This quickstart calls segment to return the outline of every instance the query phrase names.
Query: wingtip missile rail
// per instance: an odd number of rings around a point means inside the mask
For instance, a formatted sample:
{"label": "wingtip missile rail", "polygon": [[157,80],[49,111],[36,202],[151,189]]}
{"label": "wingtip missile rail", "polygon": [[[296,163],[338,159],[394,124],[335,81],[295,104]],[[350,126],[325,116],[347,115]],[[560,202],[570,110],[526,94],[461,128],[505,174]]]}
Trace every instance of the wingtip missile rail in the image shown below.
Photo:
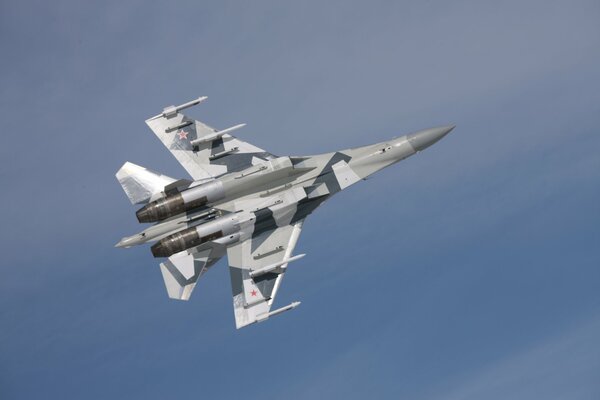
{"label": "wingtip missile rail", "polygon": [[161,113],[151,118],[154,119],[163,117],[168,119],[174,117],[178,112],[182,110],[196,105],[204,101],[209,97],[206,96],[202,96],[190,101],[177,106],[172,105],[164,108]]}

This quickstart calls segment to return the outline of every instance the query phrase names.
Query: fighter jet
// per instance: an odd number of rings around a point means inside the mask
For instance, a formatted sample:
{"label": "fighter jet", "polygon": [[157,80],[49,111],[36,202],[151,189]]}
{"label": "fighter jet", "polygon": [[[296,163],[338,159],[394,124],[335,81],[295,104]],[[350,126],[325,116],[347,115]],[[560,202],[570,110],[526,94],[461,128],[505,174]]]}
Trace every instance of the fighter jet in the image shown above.
{"label": "fighter jet", "polygon": [[116,176],[132,205],[144,205],[135,213],[139,222],[150,225],[139,233],[122,239],[116,246],[125,248],[150,242],[153,256],[162,260],[160,267],[169,298],[188,301],[198,280],[226,254],[228,259],[236,329],[260,322],[297,307],[300,301],[271,311],[275,298],[289,265],[305,255],[293,253],[306,218],[333,195],[381,170],[431,146],[450,132],[455,126],[436,127],[366,146],[311,156],[278,156],[230,135],[245,124],[218,130],[183,114],[182,110],[201,103],[205,96],[181,105],[167,107],[160,113],[145,122],[193,179],[175,179],[128,162],[119,169]]}

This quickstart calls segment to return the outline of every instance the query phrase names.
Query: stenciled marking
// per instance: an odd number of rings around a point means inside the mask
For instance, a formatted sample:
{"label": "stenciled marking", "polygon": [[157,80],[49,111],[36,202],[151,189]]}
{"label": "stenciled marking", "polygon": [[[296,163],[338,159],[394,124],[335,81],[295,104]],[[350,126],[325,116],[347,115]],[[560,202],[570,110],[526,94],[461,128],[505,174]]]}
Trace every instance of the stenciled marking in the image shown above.
{"label": "stenciled marking", "polygon": [[177,134],[180,140],[187,139],[188,133],[189,132],[187,132],[183,130],[182,130],[177,133]]}

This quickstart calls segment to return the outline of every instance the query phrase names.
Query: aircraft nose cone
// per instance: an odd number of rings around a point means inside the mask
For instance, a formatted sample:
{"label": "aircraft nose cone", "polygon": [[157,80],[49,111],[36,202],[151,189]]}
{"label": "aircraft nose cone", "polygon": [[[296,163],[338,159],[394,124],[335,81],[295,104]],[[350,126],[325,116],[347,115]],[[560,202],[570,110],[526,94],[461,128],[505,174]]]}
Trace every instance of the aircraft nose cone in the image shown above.
{"label": "aircraft nose cone", "polygon": [[407,139],[415,151],[421,151],[432,145],[438,141],[450,132],[456,126],[452,125],[440,127],[427,129],[408,135]]}

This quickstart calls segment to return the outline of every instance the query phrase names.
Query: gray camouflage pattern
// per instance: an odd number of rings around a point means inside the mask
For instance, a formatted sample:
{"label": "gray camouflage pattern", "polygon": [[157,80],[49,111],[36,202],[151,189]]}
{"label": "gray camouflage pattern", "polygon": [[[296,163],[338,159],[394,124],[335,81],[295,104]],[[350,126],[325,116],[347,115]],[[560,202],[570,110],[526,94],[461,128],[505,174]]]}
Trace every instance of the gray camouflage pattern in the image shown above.
{"label": "gray camouflage pattern", "polygon": [[[455,127],[449,126],[428,129],[371,145],[312,156],[294,157],[279,157],[228,134],[242,125],[219,131],[179,112],[204,100],[200,98],[184,105],[167,107],[162,113],[145,122],[195,181],[173,179],[128,162],[117,173],[117,177],[132,204],[145,204],[182,193],[185,197],[196,186],[216,181],[226,194],[212,203],[189,209],[157,222],[139,233],[122,239],[116,246],[125,247],[147,243],[175,243],[185,250],[170,255],[160,266],[168,295],[172,299],[189,300],[198,280],[226,254],[228,258],[236,327],[240,328],[269,318],[296,307],[301,303],[296,302],[272,311],[271,307],[290,262],[302,256],[292,256],[305,219],[330,197],[378,171],[425,149],[442,138]],[[206,230],[213,226],[218,227],[212,234]],[[218,219],[224,223],[209,223]],[[178,232],[191,232],[182,236]]]}

